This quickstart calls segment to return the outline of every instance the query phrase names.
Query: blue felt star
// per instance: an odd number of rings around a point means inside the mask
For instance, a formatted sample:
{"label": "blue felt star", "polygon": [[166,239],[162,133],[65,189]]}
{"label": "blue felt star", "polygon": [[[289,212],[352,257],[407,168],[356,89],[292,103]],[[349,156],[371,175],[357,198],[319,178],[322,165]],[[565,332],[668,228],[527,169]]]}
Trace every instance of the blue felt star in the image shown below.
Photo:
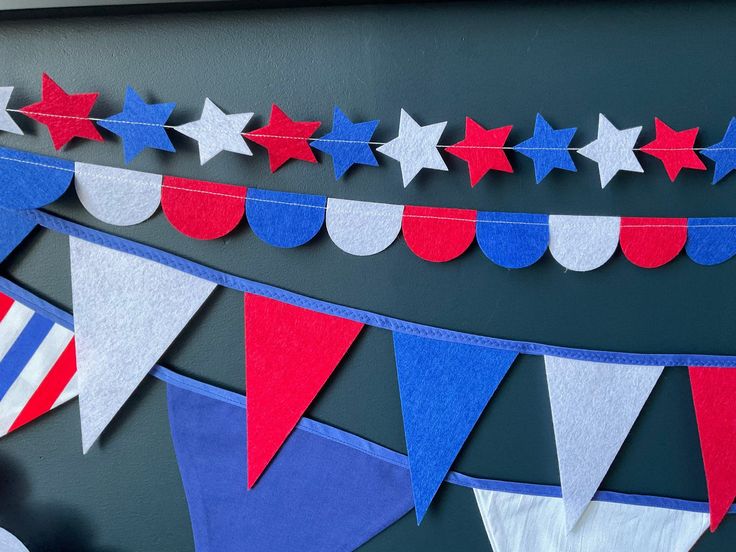
{"label": "blue felt star", "polygon": [[722,141],[703,150],[701,153],[715,162],[715,169],[712,184],[715,184],[733,170],[736,169],[736,117],[732,117]]}
{"label": "blue felt star", "polygon": [[370,147],[369,142],[379,122],[378,120],[358,123],[353,123],[339,108],[335,107],[333,117],[333,126],[331,132],[312,142],[313,147],[332,156],[336,180],[340,178],[354,164],[362,164],[376,167],[378,163]]}
{"label": "blue felt star", "polygon": [[570,155],[568,147],[577,128],[571,128],[554,130],[539,112],[536,117],[533,136],[514,147],[515,150],[532,159],[534,164],[537,185],[555,168],[576,172],[576,167]]}
{"label": "blue felt star", "polygon": [[175,107],[175,103],[146,104],[130,85],[126,90],[123,111],[115,115],[98,122],[100,126],[120,136],[123,140],[125,162],[128,163],[147,147],[173,152],[175,150],[163,126]]}

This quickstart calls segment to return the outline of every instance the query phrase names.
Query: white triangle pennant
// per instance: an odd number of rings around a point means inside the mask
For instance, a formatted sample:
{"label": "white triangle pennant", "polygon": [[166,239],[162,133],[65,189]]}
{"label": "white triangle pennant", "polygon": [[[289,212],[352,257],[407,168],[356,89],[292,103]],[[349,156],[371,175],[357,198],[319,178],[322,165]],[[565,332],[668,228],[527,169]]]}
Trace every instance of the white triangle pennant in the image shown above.
{"label": "white triangle pennant", "polygon": [[215,284],[156,262],[94,244],[70,236],[70,253],[80,409],[83,449],[85,454],[127,399],[214,289]]}
{"label": "white triangle pennant", "polygon": [[641,366],[601,363],[545,356],[546,371],[567,527],[571,531],[595,493],[627,436],[663,369],[661,366]]}
{"label": "white triangle pennant", "polygon": [[635,551],[658,552],[684,552],[689,551],[708,526],[708,514],[656,506],[597,501],[591,503],[571,532],[566,531],[565,510],[562,498],[547,497],[474,489],[475,496],[493,552],[533,551],[538,552],[626,552]]}

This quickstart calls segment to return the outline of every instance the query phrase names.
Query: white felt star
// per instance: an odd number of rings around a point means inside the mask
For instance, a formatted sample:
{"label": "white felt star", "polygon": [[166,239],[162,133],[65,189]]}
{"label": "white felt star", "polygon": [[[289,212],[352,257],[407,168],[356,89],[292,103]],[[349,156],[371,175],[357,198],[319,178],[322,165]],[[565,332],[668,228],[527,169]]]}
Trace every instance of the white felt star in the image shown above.
{"label": "white felt star", "polygon": [[633,151],[635,143],[642,129],[642,126],[621,130],[617,129],[614,125],[609,122],[603,114],[599,114],[599,125],[597,139],[579,150],[578,153],[598,163],[601,185],[603,189],[618,171],[623,170],[642,173],[643,170]]}
{"label": "white felt star", "polygon": [[247,155],[253,155],[241,134],[244,128],[254,113],[226,114],[215,105],[210,99],[206,97],[201,117],[199,120],[173,127],[179,132],[197,141],[199,145],[200,155],[200,161],[202,165],[220,152],[225,151]]}
{"label": "white felt star", "polygon": [[6,111],[8,103],[14,87],[0,87],[0,131],[10,132],[16,134],[23,134],[23,132],[11,117],[9,113]]}
{"label": "white felt star", "polygon": [[438,142],[447,122],[443,122],[425,126],[421,126],[414,121],[411,116],[402,109],[401,112],[399,133],[398,137],[379,147],[378,151],[398,161],[401,166],[403,184],[405,188],[422,168],[426,168],[447,171],[447,167],[437,149]]}

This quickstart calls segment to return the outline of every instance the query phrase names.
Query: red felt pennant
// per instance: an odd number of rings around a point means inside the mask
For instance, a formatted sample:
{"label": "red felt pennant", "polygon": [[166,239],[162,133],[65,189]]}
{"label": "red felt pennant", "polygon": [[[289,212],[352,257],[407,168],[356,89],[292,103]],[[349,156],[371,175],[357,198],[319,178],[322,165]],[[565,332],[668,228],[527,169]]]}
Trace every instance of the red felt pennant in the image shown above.
{"label": "red felt pennant", "polygon": [[270,170],[274,172],[290,159],[297,159],[313,163],[317,162],[313,152],[309,145],[308,140],[320,125],[320,122],[297,122],[289,118],[275,103],[272,107],[269,124],[259,129],[243,134],[250,140],[267,149],[269,156]]}
{"label": "red felt pennant", "polygon": [[710,507],[710,528],[713,532],[723,519],[736,496],[736,400],[736,368],[689,367],[689,372],[693,399],[705,471]]}
{"label": "red felt pennant", "polygon": [[338,317],[312,311],[256,295],[245,294],[246,385],[247,399],[247,484],[250,489],[260,476],[361,331],[363,324]]}
{"label": "red felt pennant", "polygon": [[446,151],[464,160],[468,163],[471,186],[474,187],[489,170],[495,170],[512,174],[513,170],[503,147],[513,126],[507,126],[486,130],[479,124],[469,117],[466,117],[466,135],[463,140],[447,148]]}
{"label": "red felt pennant", "polygon": [[648,268],[655,268],[666,264],[677,256],[685,244],[687,237],[687,218],[660,218],[622,217],[620,227],[620,244],[623,252],[628,260],[639,267]]}
{"label": "red felt pennant", "polygon": [[706,170],[706,166],[693,150],[695,141],[699,128],[694,128],[681,131],[676,131],[657,118],[655,118],[655,124],[656,136],[655,140],[641,147],[642,151],[661,160],[670,179],[673,183],[680,171],[684,168],[699,170]]}
{"label": "red felt pennant", "polygon": [[474,210],[412,206],[405,206],[402,222],[402,231],[408,247],[420,258],[434,262],[445,262],[460,256],[471,244],[475,236],[475,229],[477,214]]}
{"label": "red felt pennant", "polygon": [[203,240],[214,239],[227,234],[235,228],[244,215],[246,191],[245,187],[167,176],[163,176],[161,203],[163,211],[168,220],[177,230],[190,237]]}
{"label": "red felt pennant", "polygon": [[89,114],[99,94],[98,93],[68,94],[44,72],[42,79],[42,101],[21,108],[21,112],[27,116],[47,126],[54,147],[58,150],[75,137],[79,137],[97,141],[104,141],[93,123],[89,118]]}

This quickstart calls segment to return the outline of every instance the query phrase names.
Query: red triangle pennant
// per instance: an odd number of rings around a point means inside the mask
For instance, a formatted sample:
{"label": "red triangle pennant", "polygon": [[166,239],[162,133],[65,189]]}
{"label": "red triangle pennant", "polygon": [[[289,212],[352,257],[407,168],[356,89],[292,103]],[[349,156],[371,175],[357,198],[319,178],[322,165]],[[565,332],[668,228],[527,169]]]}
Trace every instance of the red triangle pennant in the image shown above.
{"label": "red triangle pennant", "polygon": [[705,471],[710,507],[710,528],[713,532],[723,519],[736,496],[736,399],[736,368],[689,367],[689,372],[694,405]]}
{"label": "red triangle pennant", "polygon": [[334,316],[316,312],[259,296],[245,294],[246,387],[247,397],[247,484],[250,489],[263,472],[361,331],[363,324]]}

